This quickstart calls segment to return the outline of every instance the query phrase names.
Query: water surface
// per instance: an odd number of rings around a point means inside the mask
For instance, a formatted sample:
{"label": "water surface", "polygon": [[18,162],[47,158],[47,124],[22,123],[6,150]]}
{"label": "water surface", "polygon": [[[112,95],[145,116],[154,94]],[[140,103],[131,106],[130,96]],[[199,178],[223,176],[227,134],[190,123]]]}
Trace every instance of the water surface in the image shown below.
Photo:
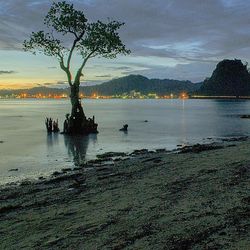
{"label": "water surface", "polygon": [[[23,178],[44,175],[65,167],[71,167],[75,164],[93,158],[98,154],[110,151],[121,151],[130,152],[135,149],[153,149],[162,148],[173,149],[179,144],[202,142],[207,138],[249,135],[250,129],[250,120],[238,118],[240,114],[250,114],[250,101],[244,100],[131,100],[114,99],[110,100],[84,100],[84,108],[87,116],[95,115],[96,121],[99,125],[99,134],[85,137],[73,138],[59,134],[47,135],[44,122],[46,116],[59,119],[61,127],[66,113],[70,110],[69,100],[6,100],[0,99],[0,141],[4,141],[0,146],[0,183],[11,181]],[[118,131],[124,124],[129,124],[128,133]],[[18,172],[8,172],[14,168],[19,168]]]}

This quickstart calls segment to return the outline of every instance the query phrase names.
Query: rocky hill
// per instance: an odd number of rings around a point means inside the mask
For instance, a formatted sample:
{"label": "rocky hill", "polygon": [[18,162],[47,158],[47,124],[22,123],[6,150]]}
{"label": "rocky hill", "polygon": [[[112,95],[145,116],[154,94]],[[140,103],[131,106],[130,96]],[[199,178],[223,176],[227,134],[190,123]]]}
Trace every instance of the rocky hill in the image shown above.
{"label": "rocky hill", "polygon": [[234,59],[236,60],[224,60],[218,63],[211,77],[205,80],[203,84],[198,92],[203,95],[214,96],[243,96],[250,95],[250,75],[247,68],[247,64],[243,64],[241,60]]}

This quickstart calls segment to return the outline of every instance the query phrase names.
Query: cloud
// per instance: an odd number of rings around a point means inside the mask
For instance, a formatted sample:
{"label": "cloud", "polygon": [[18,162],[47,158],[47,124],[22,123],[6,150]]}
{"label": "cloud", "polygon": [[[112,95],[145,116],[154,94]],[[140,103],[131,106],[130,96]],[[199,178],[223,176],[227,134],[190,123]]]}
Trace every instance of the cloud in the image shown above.
{"label": "cloud", "polygon": [[127,66],[122,66],[120,67],[113,67],[113,69],[118,70],[131,70],[131,67]]}
{"label": "cloud", "polygon": [[98,85],[106,81],[106,79],[99,80],[93,79],[86,79],[82,81],[81,82],[81,86],[89,86]]}
{"label": "cloud", "polygon": [[[90,20],[101,19],[105,20],[108,17],[123,21],[127,23],[121,31],[121,35],[125,41],[128,47],[130,47],[135,55],[177,57],[185,55],[189,58],[202,58],[218,56],[225,53],[229,53],[233,50],[239,50],[243,47],[250,48],[249,42],[250,32],[248,26],[249,21],[248,14],[250,11],[250,2],[240,0],[238,1],[212,0],[208,1],[192,0],[187,1],[183,0],[158,0],[154,1],[144,0],[129,0],[123,1],[109,0],[109,5],[106,1],[100,0],[84,1],[72,0],[76,7],[85,11],[86,15]],[[32,30],[36,30],[43,27],[43,18],[50,6],[50,0],[37,1],[29,0],[8,0],[8,2],[3,4],[0,8],[2,15],[0,25],[2,49],[8,45],[11,48],[20,48],[20,43]],[[233,35],[237,35],[232,40]]]}
{"label": "cloud", "polygon": [[60,85],[69,84],[65,81],[59,81],[55,84]]}
{"label": "cloud", "polygon": [[134,70],[126,71],[122,72],[122,75],[138,74],[143,75],[149,78],[171,79],[182,80],[190,80],[194,82],[199,82],[203,80],[207,77],[210,77],[214,68],[216,64],[214,63],[206,62],[208,63],[202,63],[192,62],[194,63],[181,64],[177,64],[177,65],[173,67],[159,66],[152,66],[146,69],[140,70]]}
{"label": "cloud", "polygon": [[55,83],[42,83],[44,84],[39,84],[43,86],[48,86],[55,85]]}
{"label": "cloud", "polygon": [[65,85],[68,83],[64,81],[58,81],[55,83],[49,83],[49,82],[41,84],[41,85],[46,86],[52,86],[61,85]]}
{"label": "cloud", "polygon": [[40,84],[36,84],[39,86],[44,86],[50,88],[65,88],[69,87],[67,82],[63,81],[60,81],[56,82],[52,83],[54,82],[48,82]]}
{"label": "cloud", "polygon": [[18,72],[11,70],[10,70],[0,70],[0,75],[7,74],[14,74]]}
{"label": "cloud", "polygon": [[[96,0],[87,10],[93,17],[97,16],[100,17],[111,16],[116,19],[125,21],[126,25],[122,31],[122,35],[127,44],[131,49],[133,54],[145,56],[158,56],[176,58],[184,57],[191,59],[204,59],[225,56],[233,50],[238,51],[244,46],[250,48],[249,41],[249,30],[248,26],[249,20],[248,15],[250,8],[250,3],[245,1],[234,1],[234,5],[228,5],[226,1],[214,0],[207,1],[193,0],[186,1],[184,0],[171,0],[167,1],[163,0],[149,1],[140,0],[134,1],[130,0],[124,1],[120,1],[110,0],[108,6],[105,0]],[[248,30],[247,34],[240,34],[240,29],[244,30]],[[236,39],[232,39],[232,34],[236,35]],[[237,41],[240,36],[240,45]]]}
{"label": "cloud", "polygon": [[101,78],[108,78],[112,76],[111,74],[107,74],[105,75],[97,75],[94,77]]}
{"label": "cloud", "polygon": [[[163,73],[167,72],[171,75],[178,75],[178,79],[188,76],[193,79],[197,79],[198,74],[201,79],[210,74],[208,65],[214,65],[220,60],[227,58],[240,58],[246,61],[250,61],[250,28],[249,23],[250,1],[240,0],[211,0],[207,1],[195,0],[157,0],[153,1],[149,0],[128,0],[124,1],[110,0],[69,0],[78,8],[83,10],[90,21],[94,21],[98,19],[104,20],[108,17],[125,22],[125,26],[120,30],[121,38],[132,52],[131,58],[140,58],[141,67],[145,68],[145,72],[157,73],[167,68]],[[18,50],[22,48],[22,41],[27,38],[32,31],[38,30],[43,28],[43,18],[50,6],[51,0],[10,0],[6,1],[0,0],[0,30],[1,34],[0,41],[0,50]],[[132,65],[116,67],[117,64],[112,66],[116,70],[125,73],[127,72],[141,70]],[[160,59],[165,61],[165,68],[158,64]],[[185,73],[184,68],[192,70],[192,72]],[[119,62],[124,64],[125,59],[121,58]],[[148,63],[148,58],[152,58],[152,63]],[[170,65],[169,61],[174,62],[174,65]]]}

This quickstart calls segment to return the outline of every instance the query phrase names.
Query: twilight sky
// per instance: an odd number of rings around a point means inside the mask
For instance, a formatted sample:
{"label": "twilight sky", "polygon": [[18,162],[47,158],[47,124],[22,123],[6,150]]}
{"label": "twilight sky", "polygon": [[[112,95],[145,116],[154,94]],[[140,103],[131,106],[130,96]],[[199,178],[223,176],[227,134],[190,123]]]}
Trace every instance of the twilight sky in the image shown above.
{"label": "twilight sky", "polygon": [[[191,80],[195,82],[200,81],[209,76],[219,60],[226,58],[231,59],[238,58],[250,62],[250,1],[241,0],[118,0],[68,0],[68,2],[74,3],[75,7],[83,10],[90,21],[113,19],[127,23],[120,31],[122,39],[128,48],[132,51],[131,55],[111,60],[98,58],[90,60],[84,71],[84,84],[91,84],[130,74],[142,74],[151,78],[166,78]],[[65,74],[60,70],[56,59],[44,56],[35,56],[22,50],[22,41],[28,38],[31,32],[43,29],[43,19],[51,4],[52,0],[0,0],[0,88],[17,88],[32,87],[41,85],[52,86],[64,86]],[[81,62],[75,57],[75,65]]]}

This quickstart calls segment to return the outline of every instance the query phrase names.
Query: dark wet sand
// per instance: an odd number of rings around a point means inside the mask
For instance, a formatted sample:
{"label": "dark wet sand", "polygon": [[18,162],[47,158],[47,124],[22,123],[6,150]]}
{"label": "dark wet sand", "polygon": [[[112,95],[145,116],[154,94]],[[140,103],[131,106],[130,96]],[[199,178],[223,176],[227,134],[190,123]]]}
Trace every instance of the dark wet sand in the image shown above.
{"label": "dark wet sand", "polygon": [[203,150],[185,150],[186,153],[179,154],[160,151],[152,153],[146,151],[139,151],[132,157],[114,160],[110,159],[111,155],[107,155],[98,161],[92,161],[83,168],[72,170],[66,169],[61,173],[55,173],[53,178],[30,182],[24,182],[20,185],[6,186],[0,190],[0,249],[173,249],[250,249],[250,141],[234,142],[232,146],[219,147],[203,148]]}

